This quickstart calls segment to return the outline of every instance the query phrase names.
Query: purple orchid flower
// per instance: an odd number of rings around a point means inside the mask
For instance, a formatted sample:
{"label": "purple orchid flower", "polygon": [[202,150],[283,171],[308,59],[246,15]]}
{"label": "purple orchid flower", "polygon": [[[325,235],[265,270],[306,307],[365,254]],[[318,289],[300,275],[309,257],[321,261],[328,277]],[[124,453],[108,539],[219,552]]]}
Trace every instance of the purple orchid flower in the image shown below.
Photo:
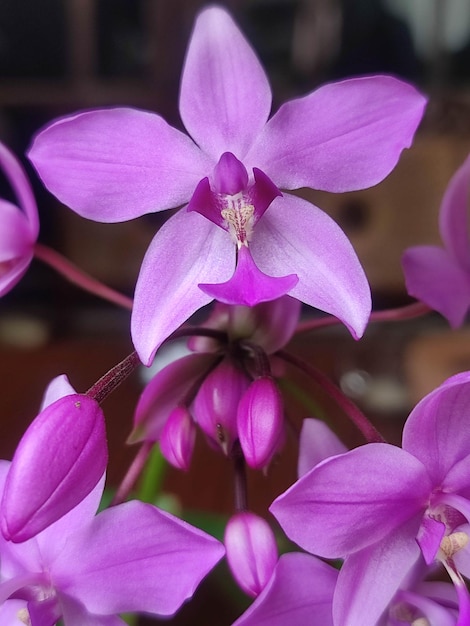
{"label": "purple orchid flower", "polygon": [[326,558],[346,558],[338,579],[333,609],[335,626],[374,626],[414,566],[420,562],[431,566],[438,561],[445,566],[455,586],[460,606],[458,626],[470,623],[470,598],[461,574],[470,577],[470,559],[468,555],[468,522],[470,518],[470,430],[468,426],[468,407],[470,403],[470,372],[451,378],[422,400],[409,416],[403,432],[403,449],[387,444],[369,444],[325,460],[315,467],[272,504],[271,510],[291,539],[310,552]]}
{"label": "purple orchid flower", "polygon": [[3,171],[16,195],[18,205],[13,204],[6,200],[0,199],[0,210],[2,225],[0,232],[0,296],[6,294],[22,277],[26,271],[34,255],[34,247],[39,231],[39,222],[37,208],[31,187],[22,166],[10,150],[0,142],[0,167]]}
{"label": "purple orchid flower", "polygon": [[337,570],[311,555],[293,552],[281,556],[267,585],[246,612],[232,625],[235,626],[307,626],[333,626],[332,609],[333,596],[338,574]]}
{"label": "purple orchid flower", "polygon": [[337,192],[366,188],[380,182],[393,169],[402,150],[410,145],[426,101],[413,87],[389,76],[364,77],[327,85],[305,97],[285,104],[268,122],[272,92],[261,64],[228,13],[218,6],[201,11],[193,31],[182,76],[179,109],[188,137],[152,113],[122,108],[89,111],[56,121],[37,136],[28,155],[48,189],[80,215],[102,222],[119,222],[151,212],[187,205],[167,221],[154,238],[145,257],[137,283],[131,324],[134,344],[143,362],[148,365],[160,344],[194,312],[214,299],[230,304],[253,305],[287,294],[340,318],[355,337],[362,336],[371,308],[368,283],[352,246],[342,231],[326,214],[299,197],[281,194],[280,189],[314,188]]}
{"label": "purple orchid flower", "polygon": [[419,246],[408,249],[403,256],[403,265],[408,293],[442,314],[454,328],[462,324],[470,306],[470,245],[468,215],[470,192],[470,155],[452,178],[444,195],[440,209],[439,226],[441,237],[444,243],[444,248],[436,246]]}
{"label": "purple orchid flower", "polygon": [[[66,515],[24,543],[14,544],[0,537],[0,603],[8,614],[15,608],[9,603],[20,600],[17,614],[23,623],[33,626],[53,626],[61,618],[66,626],[125,626],[117,614],[125,612],[146,612],[164,616],[172,615],[194,592],[197,585],[223,556],[224,549],[221,543],[201,531],[153,506],[135,500],[95,514],[103,491],[104,476],[94,490]],[[6,461],[0,461],[0,494],[10,467]]]}

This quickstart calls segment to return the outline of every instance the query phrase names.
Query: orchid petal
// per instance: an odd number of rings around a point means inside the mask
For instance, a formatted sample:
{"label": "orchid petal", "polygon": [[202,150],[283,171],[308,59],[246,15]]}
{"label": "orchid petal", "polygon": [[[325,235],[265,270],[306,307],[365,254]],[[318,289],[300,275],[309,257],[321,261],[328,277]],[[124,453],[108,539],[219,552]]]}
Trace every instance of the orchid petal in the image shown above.
{"label": "orchid petal", "polygon": [[107,449],[103,414],[97,402],[85,395],[69,395],[48,406],[30,425],[17,447],[6,482],[1,504],[0,521],[3,535],[11,541],[20,542],[32,537],[72,509],[93,489],[103,474],[107,461]]}
{"label": "orchid petal", "polygon": [[154,376],[145,388],[139,399],[134,416],[134,429],[127,443],[134,443],[145,440],[150,441],[157,441],[166,422],[173,409],[182,401],[189,390],[193,387],[197,380],[210,371],[217,357],[211,354],[190,354],[170,363]]}
{"label": "orchid petal", "polygon": [[332,611],[332,599],[337,577],[337,571],[329,565],[310,555],[301,553],[289,553],[281,556],[276,567],[273,575],[268,584],[260,595],[245,613],[235,622],[232,626],[285,626],[315,624],[323,626],[333,626]]}
{"label": "orchid petal", "polygon": [[213,299],[196,286],[201,282],[215,282],[227,280],[234,270],[235,260],[234,248],[229,235],[195,212],[188,212],[181,210],[168,220],[155,236],[145,256],[137,282],[131,323],[131,327],[134,344],[144,365],[150,364],[156,351],[164,340],[196,311]]}
{"label": "orchid petal", "polygon": [[25,622],[20,620],[19,616],[26,610],[26,602],[21,600],[8,600],[0,606],[0,623],[6,626],[24,626]]}
{"label": "orchid petal", "polygon": [[127,108],[117,108],[84,112],[57,121],[44,129],[36,136],[28,155],[46,187],[62,202],[84,217],[102,222],[117,222],[135,218],[144,214],[175,207],[188,201],[196,185],[214,165],[193,143],[187,136],[167,124],[161,117],[148,112]]}
{"label": "orchid petal", "polygon": [[19,205],[26,215],[32,240],[36,240],[39,230],[39,221],[37,207],[32,189],[21,164],[10,150],[0,142],[0,167],[3,171],[12,187],[18,200]]}
{"label": "orchid petal", "polygon": [[349,240],[337,224],[324,212],[302,199],[292,196],[286,195],[281,198],[276,198],[256,226],[250,246],[254,261],[260,270],[270,275],[284,275],[288,272],[298,275],[299,283],[289,291],[289,295],[305,303],[338,317],[349,329],[355,338],[362,336],[370,314],[371,306],[370,290],[367,279]]}
{"label": "orchid petal", "polygon": [[253,50],[227,12],[221,7],[212,7],[201,12],[197,18],[188,49],[182,76],[180,100],[180,114],[186,129],[200,147],[217,161],[222,153],[229,151],[242,159],[266,122],[271,108],[271,92],[266,75]]}
{"label": "orchid petal", "polygon": [[470,255],[469,222],[468,223],[470,196],[470,155],[463,164],[457,171],[452,178],[447,188],[442,201],[439,216],[439,228],[442,239],[447,249],[452,255],[461,267],[468,272],[470,271]]}
{"label": "orchid petal", "polygon": [[235,272],[228,282],[216,284],[199,284],[199,288],[205,293],[220,302],[233,305],[254,306],[262,302],[273,300],[281,297],[294,288],[298,281],[296,274],[277,276],[267,275],[257,267],[247,246],[242,246],[238,252],[238,258]]}
{"label": "orchid petal", "polygon": [[310,418],[303,420],[302,428],[300,436],[298,467],[298,476],[301,477],[322,461],[330,457],[347,452],[347,448],[330,428],[321,420]]}
{"label": "orchid petal", "polygon": [[176,407],[170,414],[162,430],[159,443],[161,452],[165,459],[175,467],[182,470],[187,471],[189,468],[194,448],[196,433],[196,428],[188,409],[185,407]]}
{"label": "orchid petal", "polygon": [[78,602],[64,594],[60,594],[60,602],[63,613],[63,623],[67,626],[126,626],[126,622],[116,615],[92,615]]}
{"label": "orchid petal", "polygon": [[420,557],[419,549],[413,537],[414,523],[408,523],[401,528],[397,529],[393,536],[356,553],[347,558],[340,571],[333,604],[333,613],[335,626],[375,626],[379,618],[389,604],[398,589]]}
{"label": "orchid petal", "polygon": [[108,614],[137,611],[145,611],[162,615],[172,615],[188,597],[192,595],[202,578],[211,570],[224,554],[224,548],[217,540],[184,522],[150,505],[134,501],[106,510],[98,515],[86,528],[70,536],[66,545],[54,564],[54,575],[60,582],[61,591],[81,601],[91,613]]}
{"label": "orchid petal", "polygon": [[244,162],[261,168],[280,188],[293,189],[307,187],[334,192],[343,192],[367,188],[381,182],[395,166],[403,149],[410,146],[415,132],[423,114],[426,100],[414,87],[390,76],[374,76],[351,79],[322,86],[308,96],[285,103],[267,124]]}
{"label": "orchid petal", "polygon": [[270,509],[288,536],[307,551],[328,558],[339,558],[382,540],[409,520],[414,524],[413,542],[416,536],[431,488],[425,469],[417,459],[399,448],[386,444],[368,444],[344,454],[328,459],[305,475],[287,491],[273,502]]}
{"label": "orchid petal", "polygon": [[460,326],[464,320],[470,304],[470,277],[443,248],[432,246],[416,246],[405,251],[402,259],[402,263],[405,276],[406,286],[408,293],[440,313],[447,319],[453,328]]}
{"label": "orchid petal", "polygon": [[0,199],[0,211],[2,227],[0,231],[0,263],[31,254],[34,241],[30,231],[30,226],[25,215],[19,208],[4,200]]}
{"label": "orchid petal", "polygon": [[0,296],[4,295],[12,289],[20,280],[26,272],[33,258],[33,252],[20,259],[10,262],[6,262],[0,265]]}
{"label": "orchid petal", "polygon": [[465,483],[465,472],[457,472],[461,478],[461,484],[451,485],[448,476],[449,472],[461,461],[470,465],[470,460],[468,456],[470,448],[470,430],[468,426],[468,407],[470,403],[470,372],[466,375],[452,379],[429,394],[418,403],[410,415],[405,425],[403,433],[403,448],[416,457],[425,465],[434,484],[441,486],[444,481],[448,489],[458,488],[468,484],[468,475]]}
{"label": "orchid petal", "polygon": [[67,375],[63,374],[56,377],[50,382],[45,391],[41,405],[41,411],[57,400],[65,396],[76,394],[75,390],[70,383]]}
{"label": "orchid petal", "polygon": [[416,539],[427,565],[431,565],[434,561],[439,550],[441,542],[446,530],[445,524],[442,522],[433,518],[428,515],[425,515],[421,523]]}
{"label": "orchid petal", "polygon": [[[406,591],[400,593],[400,597],[403,601],[419,610],[426,620],[423,624],[428,624],[431,626],[456,626],[456,612],[452,608],[448,607],[448,602],[443,606],[430,597],[415,593]],[[433,583],[427,583],[428,585]],[[452,588],[449,584],[448,586]]]}

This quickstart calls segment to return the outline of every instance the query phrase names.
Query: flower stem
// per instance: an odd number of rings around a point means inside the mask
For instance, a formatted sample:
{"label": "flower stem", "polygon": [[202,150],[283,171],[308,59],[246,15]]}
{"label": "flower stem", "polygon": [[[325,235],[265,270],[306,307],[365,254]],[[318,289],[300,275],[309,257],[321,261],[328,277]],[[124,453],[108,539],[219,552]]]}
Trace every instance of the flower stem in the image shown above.
{"label": "flower stem", "polygon": [[[379,321],[401,321],[415,318],[423,316],[433,310],[425,304],[420,302],[416,302],[409,305],[381,311],[373,311],[370,316],[369,323]],[[295,335],[313,330],[340,324],[342,324],[341,320],[333,316],[326,316],[321,318],[309,320],[298,324]]]}
{"label": "flower stem", "polygon": [[86,393],[89,396],[94,398],[99,404],[135,370],[137,366],[141,364],[140,360],[136,352],[134,351],[110,370],[95,383]]}
{"label": "flower stem", "polygon": [[368,442],[385,442],[384,438],[354,403],[346,396],[341,391],[329,378],[310,364],[284,350],[280,350],[275,354],[285,361],[293,365],[305,373],[324,389],[328,394],[345,413],[352,422],[360,431]]}
{"label": "flower stem", "polygon": [[36,243],[34,250],[35,257],[48,265],[72,283],[86,291],[113,303],[126,309],[132,310],[133,304],[133,300],[105,285],[96,279],[84,272],[55,250],[41,244]]}
{"label": "flower stem", "polygon": [[126,474],[118,488],[111,502],[110,507],[121,503],[125,501],[135,484],[146,462],[152,448],[154,442],[144,442],[138,451]]}
{"label": "flower stem", "polygon": [[235,508],[237,512],[248,511],[247,494],[247,488],[246,465],[244,456],[238,441],[234,445],[231,456],[232,456],[234,467],[234,486]]}

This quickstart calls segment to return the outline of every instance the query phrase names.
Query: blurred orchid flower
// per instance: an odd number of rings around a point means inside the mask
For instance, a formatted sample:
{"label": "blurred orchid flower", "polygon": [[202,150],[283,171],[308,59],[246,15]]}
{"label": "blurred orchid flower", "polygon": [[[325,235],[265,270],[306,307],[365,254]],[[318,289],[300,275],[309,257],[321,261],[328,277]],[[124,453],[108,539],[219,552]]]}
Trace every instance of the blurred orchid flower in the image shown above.
{"label": "blurred orchid flower", "polygon": [[28,154],[47,188],[80,215],[102,222],[119,222],[151,212],[187,205],[167,221],[154,238],[146,254],[137,283],[131,324],[134,344],[143,362],[149,365],[159,345],[194,312],[214,299],[225,303],[251,306],[287,294],[342,320],[356,338],[362,335],[372,308],[368,283],[350,242],[335,222],[319,209],[295,195],[282,195],[280,189],[315,188],[335,192],[366,188],[379,182],[391,172],[404,148],[409,147],[425,106],[425,98],[409,85],[390,76],[365,77],[327,85],[306,96],[283,105],[270,120],[271,93],[266,74],[249,44],[225,10],[214,6],[203,10],[197,19],[187,53],[182,79],[179,105],[181,117],[190,137],[180,132],[153,113],[123,108],[89,111],[58,120],[38,134]]}
{"label": "blurred orchid flower", "polygon": [[0,142],[0,167],[15,193],[18,204],[16,205],[4,199],[0,199],[0,217],[1,221],[0,238],[0,297],[12,289],[25,273],[34,255],[34,247],[39,231],[39,221],[36,203],[30,184],[20,163],[11,151]]}
{"label": "blurred orchid flower", "polygon": [[462,324],[470,306],[470,236],[468,219],[470,206],[470,155],[453,176],[445,192],[440,209],[439,228],[444,247],[432,246],[418,246],[410,248],[404,253],[402,262],[405,275],[407,292],[443,315],[454,329]]}
{"label": "blurred orchid flower", "polygon": [[[1,582],[0,587],[0,606],[4,601],[9,615],[16,609],[21,623],[42,626],[52,626],[61,618],[65,626],[125,626],[117,614],[125,612],[146,612],[164,616],[172,615],[194,592],[197,585],[225,553],[223,545],[212,537],[151,505],[134,500],[106,510],[96,515],[104,484],[104,475],[95,488],[63,517],[23,543],[12,543],[0,537]],[[9,470],[9,463],[0,461],[0,496]],[[23,601],[14,607],[10,598]]]}

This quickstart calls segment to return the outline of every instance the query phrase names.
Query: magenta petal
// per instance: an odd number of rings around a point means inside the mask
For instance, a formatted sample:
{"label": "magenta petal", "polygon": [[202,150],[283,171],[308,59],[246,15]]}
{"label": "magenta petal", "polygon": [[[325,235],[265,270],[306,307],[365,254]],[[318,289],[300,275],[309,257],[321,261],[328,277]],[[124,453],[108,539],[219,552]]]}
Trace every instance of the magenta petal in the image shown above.
{"label": "magenta petal", "polygon": [[396,530],[393,536],[347,558],[340,571],[334,598],[333,611],[335,626],[376,626],[380,617],[389,604],[395,594],[420,557],[419,549],[412,535],[414,527],[413,523],[409,523]]}
{"label": "magenta petal", "polygon": [[261,271],[271,275],[283,275],[294,272],[299,278],[297,285],[290,290],[289,294],[305,303],[335,316],[345,323],[355,338],[362,336],[370,314],[371,306],[370,290],[367,279],[351,244],[339,226],[324,212],[302,199],[289,195],[274,200],[268,210],[256,226],[250,246],[254,261]]}
{"label": "magenta petal", "polygon": [[443,242],[449,252],[463,269],[470,273],[470,247],[468,213],[470,198],[470,155],[463,164],[457,171],[452,178],[447,188],[442,201],[439,216],[439,228]]}
{"label": "magenta petal", "polygon": [[160,117],[154,114],[129,108],[116,108],[84,112],[57,121],[44,129],[36,136],[28,155],[46,187],[62,202],[84,217],[103,222],[118,222],[134,218],[144,214],[178,206],[188,201],[196,185],[213,168],[213,162],[199,150],[187,136],[169,125]]}
{"label": "magenta petal", "polygon": [[266,520],[250,512],[240,512],[233,516],[227,524],[224,536],[227,560],[233,575],[242,589],[250,596],[255,597],[264,589],[272,575],[278,559],[276,540],[273,532]]}
{"label": "magenta petal", "polygon": [[426,304],[443,315],[454,328],[460,326],[463,322],[470,304],[470,274],[461,267],[449,254],[446,250],[433,246],[418,246],[408,249],[403,256],[402,263],[405,276],[407,290],[409,294]]}
{"label": "magenta petal", "polygon": [[126,626],[127,622],[126,622],[116,615],[91,615],[82,604],[63,594],[60,594],[60,603],[63,614],[63,623],[67,626]]}
{"label": "magenta petal", "polygon": [[243,164],[230,152],[224,152],[221,156],[214,170],[213,179],[214,185],[214,189],[217,193],[224,194],[233,195],[245,189],[248,183],[248,174]]}
{"label": "magenta petal", "polygon": [[268,123],[245,161],[262,169],[280,188],[293,189],[308,187],[335,192],[341,192],[367,188],[383,180],[395,166],[403,149],[409,147],[424,110],[426,100],[414,87],[390,76],[372,76],[347,80],[323,86],[307,96],[284,104]]}
{"label": "magenta petal", "polygon": [[416,539],[427,565],[431,565],[434,561],[439,550],[441,542],[446,530],[445,524],[442,522],[433,518],[426,514],[423,519]]}
{"label": "magenta petal", "polygon": [[44,394],[41,405],[41,411],[54,402],[65,396],[76,394],[75,389],[71,385],[66,374],[61,374],[63,375],[56,376],[48,385]]}
{"label": "magenta petal", "polygon": [[412,537],[414,542],[431,490],[430,481],[422,464],[410,454],[397,447],[386,444],[367,444],[344,454],[328,459],[305,475],[287,491],[273,502],[270,509],[288,536],[307,551],[328,558],[339,558],[368,546],[382,539],[410,520],[414,526]]}
{"label": "magenta petal", "polygon": [[162,430],[159,441],[161,452],[165,459],[175,467],[182,470],[187,471],[189,468],[194,448],[196,433],[196,428],[188,409],[185,407],[176,407],[170,414]]}
{"label": "magenta petal", "polygon": [[149,366],[157,349],[165,339],[196,311],[211,301],[213,296],[208,295],[198,288],[198,283],[227,280],[233,272],[235,260],[233,244],[228,233],[217,227],[197,213],[188,213],[184,209],[179,211],[165,223],[155,236],[145,256],[137,282],[131,324],[132,335],[135,346],[143,363]]}
{"label": "magenta petal", "polygon": [[20,279],[28,268],[33,256],[33,250],[35,239],[33,235],[31,226],[26,215],[17,207],[6,201],[0,199],[0,217],[2,225],[0,232],[0,297],[8,292]]}
{"label": "magenta petal", "polygon": [[[470,372],[466,374],[451,378],[420,401],[410,415],[405,425],[403,433],[403,448],[416,457],[425,465],[434,484],[440,486],[445,484],[449,492],[468,486],[468,472],[470,468],[469,452],[470,448],[470,430],[468,426],[468,406],[470,406]],[[458,482],[451,482],[452,477],[448,475],[454,467],[458,469],[459,462],[466,464],[468,468],[466,473],[464,467],[456,473],[455,479],[459,478]]]}
{"label": "magenta petal", "polygon": [[190,354],[171,363],[157,373],[146,386],[139,399],[134,416],[134,429],[127,443],[134,443],[145,440],[150,441],[157,441],[166,422],[171,412],[183,401],[185,396],[194,385],[196,381],[210,371],[217,357],[211,354]]}
{"label": "magenta petal", "polygon": [[330,457],[347,452],[347,448],[327,425],[326,423],[317,419],[309,418],[303,420],[302,428],[300,437],[298,467],[298,476],[301,477],[322,461]]}
{"label": "magenta petal", "polygon": [[281,556],[271,579],[265,589],[245,613],[235,622],[232,626],[333,626],[332,611],[332,602],[337,576],[337,570],[311,555],[293,552]]}
{"label": "magenta petal", "polygon": [[201,290],[213,298],[226,304],[252,306],[263,302],[277,299],[293,289],[299,280],[295,274],[285,275],[278,277],[270,276],[261,271],[256,265],[247,246],[241,246],[238,252],[238,257],[235,272],[230,280],[224,283],[214,284],[198,284]]}
{"label": "magenta petal", "polygon": [[201,579],[211,570],[224,554],[223,545],[212,537],[182,521],[150,505],[134,501],[108,509],[96,516],[86,528],[73,534],[54,563],[54,576],[60,583],[61,591],[81,601],[91,613],[108,614],[139,611],[171,616],[194,592]]}
{"label": "magenta petal", "polygon": [[197,185],[187,207],[187,212],[195,211],[218,226],[225,229],[225,221],[222,216],[221,212],[221,208],[219,204],[217,195],[211,190],[209,180],[206,176]]}
{"label": "magenta petal", "polygon": [[186,129],[200,147],[218,161],[222,153],[229,151],[242,159],[267,120],[271,105],[271,91],[264,71],[255,54],[228,13],[222,8],[213,6],[201,12],[197,19],[189,45],[182,77],[180,99],[180,114]]}
{"label": "magenta petal", "polygon": [[104,417],[99,405],[92,399],[83,395],[69,395],[48,406],[32,423],[19,443],[9,471],[1,504],[0,520],[2,532],[5,538],[15,542],[22,542],[35,535],[72,509],[95,487],[105,470],[107,461],[107,452]]}

